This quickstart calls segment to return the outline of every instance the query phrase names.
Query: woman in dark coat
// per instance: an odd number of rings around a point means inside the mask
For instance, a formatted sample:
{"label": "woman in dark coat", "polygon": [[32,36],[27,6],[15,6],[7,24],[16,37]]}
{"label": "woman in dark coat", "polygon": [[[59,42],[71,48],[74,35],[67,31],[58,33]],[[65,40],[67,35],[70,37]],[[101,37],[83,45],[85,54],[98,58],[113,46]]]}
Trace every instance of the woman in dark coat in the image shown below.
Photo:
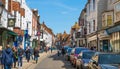
{"label": "woman in dark coat", "polygon": [[26,52],[25,50],[27,62],[29,62],[30,58],[31,52],[29,47],[27,47]]}
{"label": "woman in dark coat", "polygon": [[36,62],[37,63],[38,62],[39,52],[38,48],[36,46],[34,49],[34,59]]}
{"label": "woman in dark coat", "polygon": [[12,48],[13,52],[13,58],[14,64],[14,68],[16,68],[16,63],[18,59],[17,53],[17,49],[14,47]]}

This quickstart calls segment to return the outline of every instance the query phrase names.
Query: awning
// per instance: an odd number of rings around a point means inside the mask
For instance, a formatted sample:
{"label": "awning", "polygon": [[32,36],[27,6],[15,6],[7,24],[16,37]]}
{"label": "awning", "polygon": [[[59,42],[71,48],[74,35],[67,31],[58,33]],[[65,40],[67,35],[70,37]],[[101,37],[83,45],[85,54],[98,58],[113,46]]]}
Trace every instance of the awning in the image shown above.
{"label": "awning", "polygon": [[12,31],[8,31],[8,34],[16,36],[18,35],[16,33]]}
{"label": "awning", "polygon": [[5,30],[8,32],[6,33],[12,35],[17,36],[18,34],[9,29],[2,27],[0,29],[4,31]]}
{"label": "awning", "polygon": [[116,25],[118,26],[115,26],[106,30],[108,34],[109,34],[120,31],[120,25]]}

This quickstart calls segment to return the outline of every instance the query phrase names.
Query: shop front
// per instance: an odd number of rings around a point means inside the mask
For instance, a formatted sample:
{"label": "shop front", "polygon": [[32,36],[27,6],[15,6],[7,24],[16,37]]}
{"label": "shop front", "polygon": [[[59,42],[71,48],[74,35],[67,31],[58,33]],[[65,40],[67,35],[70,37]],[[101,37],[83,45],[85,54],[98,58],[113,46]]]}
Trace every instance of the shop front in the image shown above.
{"label": "shop front", "polygon": [[3,46],[4,49],[6,45],[9,44],[10,46],[14,46],[14,43],[16,39],[17,35],[16,33],[8,29],[4,28],[0,28],[0,34],[1,32],[0,37],[0,46]]}
{"label": "shop front", "polygon": [[120,25],[117,25],[108,29],[107,30],[107,31],[110,35],[110,42],[111,50],[114,52],[120,52]]}
{"label": "shop front", "polygon": [[98,49],[97,44],[97,35],[92,35],[94,36],[87,37],[87,44],[88,48],[94,47],[94,48]]}
{"label": "shop front", "polygon": [[111,51],[110,41],[110,37],[106,31],[107,30],[103,30],[101,31],[100,31],[98,35],[100,44],[100,51],[109,52]]}

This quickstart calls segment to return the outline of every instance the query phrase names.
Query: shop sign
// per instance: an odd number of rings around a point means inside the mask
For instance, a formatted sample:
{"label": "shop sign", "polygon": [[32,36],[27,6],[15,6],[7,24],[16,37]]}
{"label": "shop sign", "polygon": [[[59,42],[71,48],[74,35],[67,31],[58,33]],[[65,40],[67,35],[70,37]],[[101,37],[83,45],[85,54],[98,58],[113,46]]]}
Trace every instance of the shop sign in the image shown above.
{"label": "shop sign", "polygon": [[8,21],[8,27],[15,27],[15,18],[9,18]]}
{"label": "shop sign", "polygon": [[106,30],[108,34],[109,34],[120,31],[120,25],[117,25],[117,26],[110,28]]}

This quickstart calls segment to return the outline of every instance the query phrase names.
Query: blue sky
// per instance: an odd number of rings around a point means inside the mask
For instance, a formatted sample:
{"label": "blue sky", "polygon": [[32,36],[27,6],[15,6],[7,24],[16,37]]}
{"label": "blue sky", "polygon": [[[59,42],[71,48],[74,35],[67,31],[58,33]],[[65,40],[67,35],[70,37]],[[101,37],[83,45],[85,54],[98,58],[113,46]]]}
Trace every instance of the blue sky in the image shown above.
{"label": "blue sky", "polygon": [[40,21],[42,24],[43,20],[47,26],[52,29],[55,34],[58,33],[63,33],[65,29],[67,33],[70,33],[71,25],[72,27],[77,20],[78,22],[78,18],[82,9],[83,9],[87,1],[88,0],[25,0],[27,1],[27,5],[31,8],[34,8],[39,10],[40,17]]}

